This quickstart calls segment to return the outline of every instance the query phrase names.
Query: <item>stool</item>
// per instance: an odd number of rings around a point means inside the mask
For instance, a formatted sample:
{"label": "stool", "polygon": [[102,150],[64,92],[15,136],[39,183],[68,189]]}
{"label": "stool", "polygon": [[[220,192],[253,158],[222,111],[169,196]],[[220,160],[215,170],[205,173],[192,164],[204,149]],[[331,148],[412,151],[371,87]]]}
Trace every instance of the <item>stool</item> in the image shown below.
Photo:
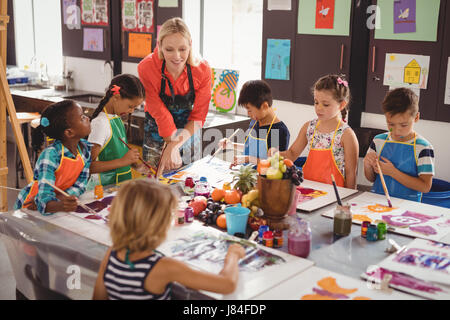
{"label": "stool", "polygon": [[[40,119],[41,115],[39,113],[25,112],[19,112],[15,114],[17,115],[18,122],[21,126],[23,136],[25,145],[29,154],[32,166],[33,167],[36,161],[36,155],[32,149],[30,155],[30,132],[29,127],[32,121]],[[20,159],[20,155],[18,158],[18,149],[16,146],[15,153],[15,157],[16,179],[16,188],[19,188],[19,171],[21,174],[21,179],[24,179],[24,172],[23,165]]]}

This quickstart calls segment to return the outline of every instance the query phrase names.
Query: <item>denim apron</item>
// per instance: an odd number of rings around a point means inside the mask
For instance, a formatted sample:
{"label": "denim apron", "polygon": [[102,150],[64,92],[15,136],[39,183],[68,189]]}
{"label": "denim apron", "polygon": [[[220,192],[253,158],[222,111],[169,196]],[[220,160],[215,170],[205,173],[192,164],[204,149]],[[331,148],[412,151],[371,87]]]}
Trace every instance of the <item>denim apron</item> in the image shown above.
{"label": "denim apron", "polygon": [[257,122],[256,120],[251,120],[255,122],[250,124],[251,128],[245,140],[244,145],[244,155],[255,157],[259,159],[268,159],[268,145],[267,140],[270,132],[272,128],[274,122],[277,116],[274,116],[268,130],[265,138],[258,138],[258,134],[254,128]]}
{"label": "denim apron", "polygon": [[[185,95],[175,95],[173,87],[170,81],[165,74],[165,61],[163,61],[162,68],[161,88],[159,96],[162,101],[172,115],[178,133],[186,126],[190,114],[192,110],[195,98],[194,84],[190,65],[186,64],[189,83],[189,92]],[[164,142],[163,138],[159,135],[157,123],[153,117],[147,112],[145,113],[146,121],[144,129],[143,158],[151,165],[156,167],[160,159]],[[194,159],[194,154],[201,158],[201,153],[200,132],[197,132],[180,147],[180,152],[182,159],[184,165],[191,163]],[[171,94],[170,96],[166,95],[166,83],[168,84]]]}
{"label": "denim apron", "polygon": [[[416,142],[416,136],[414,137],[414,141],[411,143],[407,143],[395,141],[389,141],[390,134],[389,134],[379,154],[379,160],[382,157],[389,159],[397,169],[411,176],[418,177],[418,168],[415,150]],[[384,179],[390,196],[404,199],[412,201],[420,202],[422,197],[422,193],[407,187],[398,182],[390,176],[384,175]],[[371,191],[384,195],[384,191],[379,174],[377,176]]]}

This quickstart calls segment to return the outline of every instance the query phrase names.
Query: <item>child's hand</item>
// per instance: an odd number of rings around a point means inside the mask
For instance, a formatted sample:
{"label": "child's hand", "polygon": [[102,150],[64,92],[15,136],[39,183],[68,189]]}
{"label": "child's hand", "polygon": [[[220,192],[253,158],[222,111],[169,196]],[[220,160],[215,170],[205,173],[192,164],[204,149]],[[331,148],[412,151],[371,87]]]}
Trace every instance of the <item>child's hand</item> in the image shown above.
{"label": "child's hand", "polygon": [[232,148],[233,146],[231,141],[227,138],[224,138],[219,141],[218,147],[224,149],[224,150],[228,148]]}
{"label": "child's hand", "polygon": [[62,197],[58,197],[61,201],[60,200],[61,207],[61,211],[70,212],[76,211],[78,204],[77,197],[73,196],[69,196],[69,197],[64,196]]}
{"label": "child's hand", "polygon": [[134,149],[130,149],[123,157],[122,159],[125,161],[126,165],[130,165],[133,163],[137,162],[139,159],[140,154],[138,150]]}
{"label": "child's hand", "polygon": [[231,245],[230,245],[228,249],[227,256],[234,255],[239,259],[245,257],[245,249],[240,245],[235,243]]}
{"label": "child's hand", "polygon": [[[381,159],[379,162],[380,168],[383,174],[383,175],[392,176],[395,172],[397,170],[391,161],[384,157],[381,157]],[[377,173],[379,173],[378,171]]]}
{"label": "child's hand", "polygon": [[268,152],[268,157],[270,157],[276,153],[280,151],[276,148],[273,147],[269,149]]}
{"label": "child's hand", "polygon": [[363,160],[364,166],[368,168],[372,168],[376,173],[377,171],[377,167],[376,162],[378,158],[378,156],[376,152],[370,152],[368,153],[367,153]]}

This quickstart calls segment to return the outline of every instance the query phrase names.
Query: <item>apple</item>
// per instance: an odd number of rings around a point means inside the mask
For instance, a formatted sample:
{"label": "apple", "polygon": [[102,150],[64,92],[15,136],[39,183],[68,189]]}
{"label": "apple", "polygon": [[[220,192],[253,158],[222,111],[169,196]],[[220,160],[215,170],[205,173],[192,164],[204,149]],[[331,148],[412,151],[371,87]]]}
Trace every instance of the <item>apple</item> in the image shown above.
{"label": "apple", "polygon": [[267,171],[266,175],[268,179],[275,180],[282,179],[283,175],[283,173],[278,169],[276,169],[272,167],[270,167]]}

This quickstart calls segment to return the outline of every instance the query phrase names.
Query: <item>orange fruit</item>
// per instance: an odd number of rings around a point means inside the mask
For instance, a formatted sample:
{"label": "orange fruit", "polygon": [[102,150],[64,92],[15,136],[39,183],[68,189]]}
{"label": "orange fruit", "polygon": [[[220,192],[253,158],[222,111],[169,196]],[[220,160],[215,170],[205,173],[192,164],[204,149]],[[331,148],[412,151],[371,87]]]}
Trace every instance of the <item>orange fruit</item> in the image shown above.
{"label": "orange fruit", "polygon": [[226,221],[226,216],[225,214],[221,214],[217,217],[216,222],[217,226],[223,229],[226,229],[227,228]]}
{"label": "orange fruit", "polygon": [[212,191],[211,196],[212,200],[215,201],[221,201],[225,196],[225,190],[217,188],[216,188]]}
{"label": "orange fruit", "polygon": [[287,165],[285,166],[289,168],[293,166],[294,164],[292,160],[288,159],[284,159],[284,164]]}
{"label": "orange fruit", "polygon": [[236,204],[240,202],[241,197],[239,191],[235,189],[231,190],[227,190],[225,194],[224,199],[227,204]]}

